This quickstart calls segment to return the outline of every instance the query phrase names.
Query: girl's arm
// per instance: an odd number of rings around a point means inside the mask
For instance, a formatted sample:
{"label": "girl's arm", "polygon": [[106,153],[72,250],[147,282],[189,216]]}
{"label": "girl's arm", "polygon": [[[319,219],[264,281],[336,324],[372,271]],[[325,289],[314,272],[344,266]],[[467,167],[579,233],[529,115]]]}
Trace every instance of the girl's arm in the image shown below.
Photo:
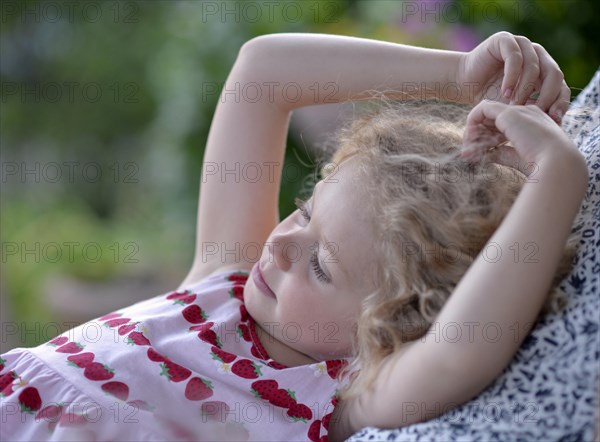
{"label": "girl's arm", "polygon": [[308,105],[362,98],[365,90],[399,88],[408,83],[424,83],[431,87],[447,84],[458,64],[459,53],[425,49],[365,39],[317,34],[273,34],[255,38],[243,45],[222,90],[209,133],[203,161],[197,222],[196,249],[192,268],[180,288],[199,280],[213,272],[233,268],[249,270],[260,257],[260,252],[270,233],[279,222],[278,202],[287,133],[292,109]]}
{"label": "girl's arm", "polygon": [[456,88],[449,84],[454,83],[462,52],[430,49],[362,38],[325,34],[281,33],[257,37],[246,43],[244,49],[252,64],[252,76],[247,80],[262,86],[262,95],[267,96],[281,109],[287,111],[305,106],[371,98],[367,91],[385,91],[390,97],[398,99],[407,98],[407,94],[419,98],[430,98],[442,96],[442,90],[452,96],[456,95]]}
{"label": "girl's arm", "polygon": [[194,263],[181,288],[214,272],[226,268],[250,269],[260,256],[260,251],[269,234],[280,221],[278,210],[279,192],[289,120],[293,109],[304,106],[372,97],[364,91],[386,92],[388,96],[398,98],[437,98],[467,102],[477,101],[486,91],[499,90],[529,91],[528,85],[534,81],[540,88],[539,104],[545,111],[565,107],[561,99],[565,87],[561,73],[547,52],[503,31],[493,35],[469,53],[427,49],[367,39],[323,34],[274,34],[257,37],[244,44],[222,90],[208,136],[203,162],[198,213]]}
{"label": "girl's arm", "polygon": [[508,365],[530,330],[544,302],[587,187],[588,174],[584,159],[561,129],[535,106],[509,106],[499,103],[481,102],[468,116],[466,140],[477,138],[479,124],[495,125],[513,144],[521,160],[537,165],[536,173],[530,175],[509,212],[482,252],[461,280],[426,335],[401,355],[391,355],[385,362],[372,390],[340,408],[332,440],[341,440],[364,426],[399,427],[433,418],[473,398],[486,388]]}

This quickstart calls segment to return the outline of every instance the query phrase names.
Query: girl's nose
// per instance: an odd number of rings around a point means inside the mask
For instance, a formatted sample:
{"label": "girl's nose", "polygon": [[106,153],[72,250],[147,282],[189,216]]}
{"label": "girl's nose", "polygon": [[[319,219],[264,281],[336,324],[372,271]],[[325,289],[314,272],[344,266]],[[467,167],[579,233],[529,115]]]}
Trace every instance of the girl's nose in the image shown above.
{"label": "girl's nose", "polygon": [[280,271],[287,271],[295,263],[301,261],[303,254],[303,250],[299,237],[293,229],[292,231],[280,232],[273,234],[271,238],[269,248],[270,258],[275,264]]}

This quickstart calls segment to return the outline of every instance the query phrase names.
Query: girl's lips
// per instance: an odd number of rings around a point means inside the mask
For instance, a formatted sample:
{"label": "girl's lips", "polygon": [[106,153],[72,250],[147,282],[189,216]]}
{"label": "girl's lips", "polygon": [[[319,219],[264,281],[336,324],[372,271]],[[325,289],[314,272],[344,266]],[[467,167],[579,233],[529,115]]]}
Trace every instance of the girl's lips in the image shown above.
{"label": "girl's lips", "polygon": [[251,271],[251,275],[255,284],[260,291],[267,296],[277,299],[274,293],[270,288],[266,282],[260,270],[259,261],[253,267]]}

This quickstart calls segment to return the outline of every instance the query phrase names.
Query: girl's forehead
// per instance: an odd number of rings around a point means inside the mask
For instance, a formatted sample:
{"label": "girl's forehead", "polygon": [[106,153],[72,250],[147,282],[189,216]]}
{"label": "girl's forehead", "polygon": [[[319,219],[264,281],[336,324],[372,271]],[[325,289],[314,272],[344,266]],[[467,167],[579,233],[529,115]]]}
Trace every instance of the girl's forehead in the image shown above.
{"label": "girl's forehead", "polygon": [[357,185],[361,182],[358,170],[359,159],[356,157],[352,157],[338,164],[330,163],[329,174],[318,182],[315,187],[315,188],[320,185],[339,185],[341,184],[345,186]]}

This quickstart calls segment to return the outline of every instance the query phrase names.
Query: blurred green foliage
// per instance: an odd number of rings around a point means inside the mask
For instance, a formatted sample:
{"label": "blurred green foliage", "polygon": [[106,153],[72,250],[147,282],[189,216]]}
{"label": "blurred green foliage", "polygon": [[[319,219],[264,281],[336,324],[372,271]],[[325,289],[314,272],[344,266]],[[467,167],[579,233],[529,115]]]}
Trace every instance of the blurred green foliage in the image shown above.
{"label": "blurred green foliage", "polygon": [[[142,267],[184,278],[193,258],[198,189],[204,146],[220,90],[243,42],[258,35],[281,32],[314,32],[340,34],[434,47],[468,51],[494,32],[504,30],[523,35],[544,45],[561,66],[574,90],[583,88],[600,62],[598,39],[593,33],[599,28],[600,2],[579,0],[521,1],[325,1],[236,2],[232,1],[106,2],[71,1],[67,2],[3,1],[0,33],[2,100],[0,119],[0,142],[2,161],[1,220],[3,249],[2,283],[11,300],[17,321],[34,322],[52,319],[43,302],[43,282],[50,273],[65,272],[87,279],[105,280],[121,273],[131,273]],[[94,263],[79,254],[53,262],[41,253],[23,254],[24,248],[71,242],[100,244],[104,254]],[[290,133],[284,169],[291,163],[309,175],[311,159],[297,139]],[[285,218],[294,208],[293,203],[302,181],[284,182],[280,195],[280,215]],[[128,263],[111,252],[114,242],[123,253],[127,244],[134,243],[136,263]],[[28,335],[21,345],[37,345],[40,340]],[[15,244],[19,253],[8,253]]]}

